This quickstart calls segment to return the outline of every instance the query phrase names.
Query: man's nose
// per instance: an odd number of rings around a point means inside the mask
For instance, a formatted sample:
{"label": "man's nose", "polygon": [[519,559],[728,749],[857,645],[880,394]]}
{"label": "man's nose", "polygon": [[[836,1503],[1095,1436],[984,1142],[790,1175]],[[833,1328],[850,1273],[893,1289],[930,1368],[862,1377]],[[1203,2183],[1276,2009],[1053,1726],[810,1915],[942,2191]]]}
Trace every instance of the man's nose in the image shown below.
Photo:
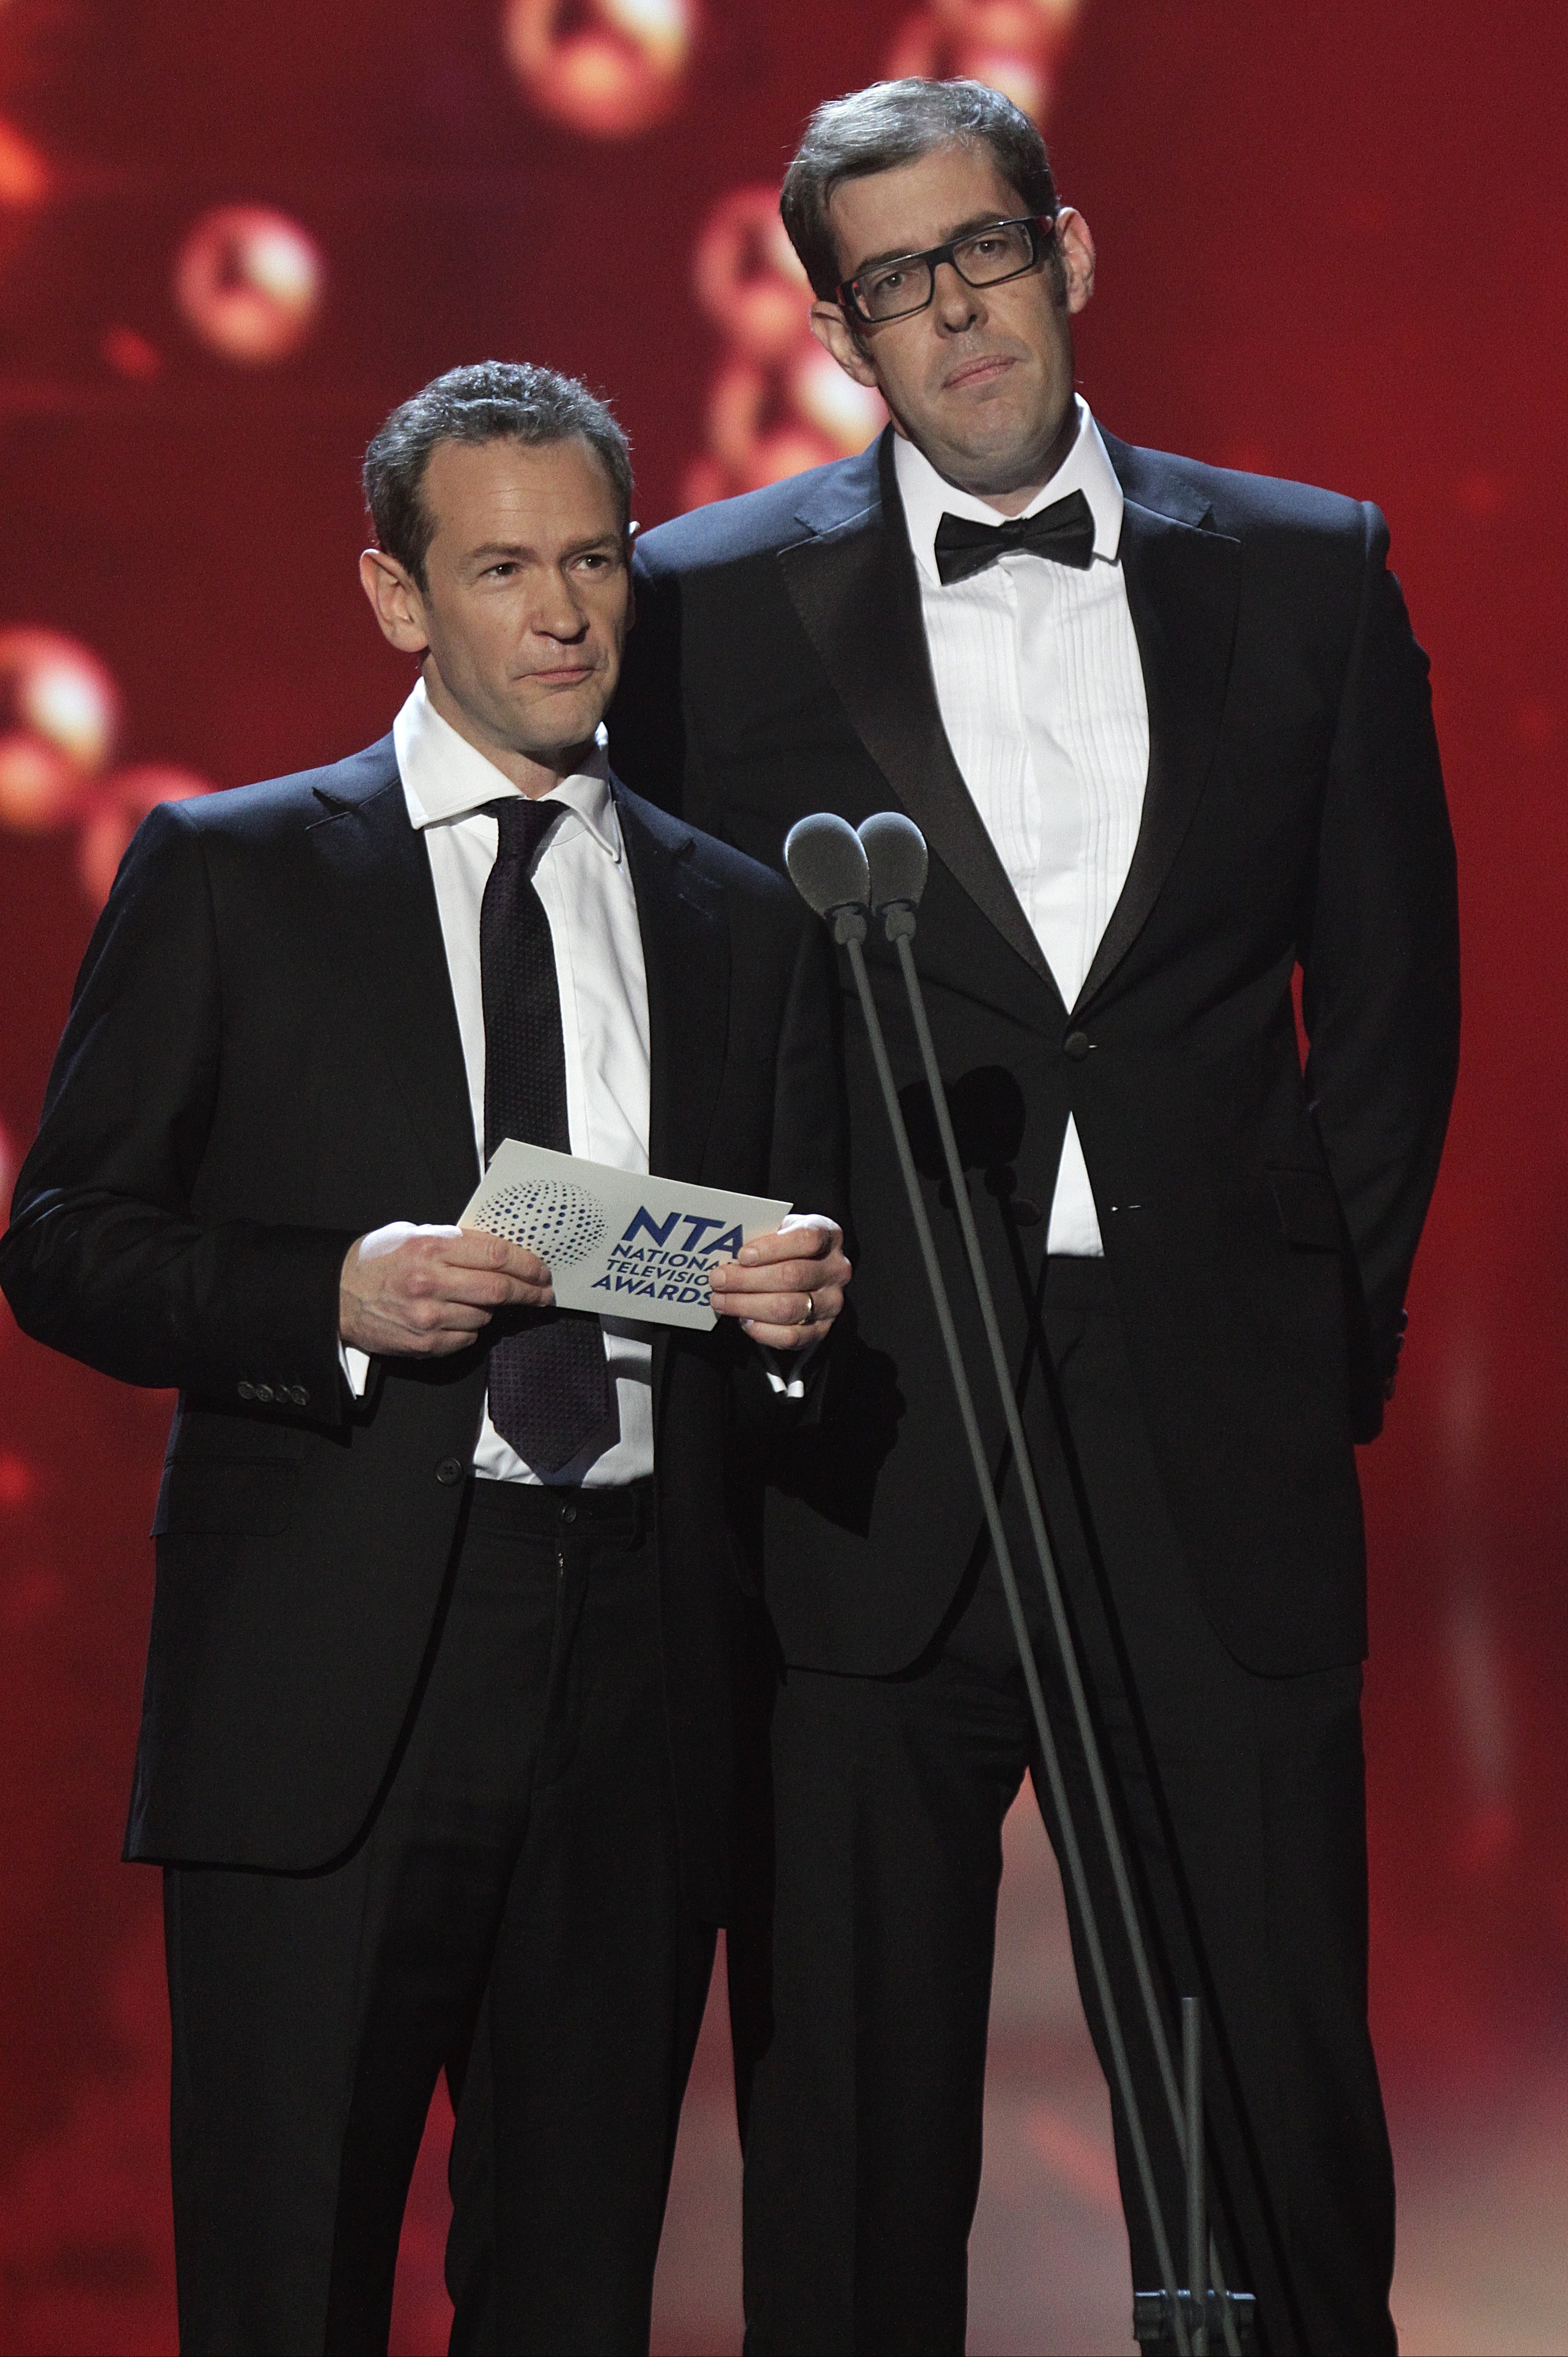
{"label": "man's nose", "polygon": [[984,320],[984,307],[978,291],[968,284],[950,261],[936,264],[934,274],[933,309],[940,329],[949,333],[961,333]]}
{"label": "man's nose", "polygon": [[588,618],[570,580],[564,574],[554,573],[541,586],[541,594],[530,618],[531,627],[540,633],[566,642],[580,639],[588,628]]}

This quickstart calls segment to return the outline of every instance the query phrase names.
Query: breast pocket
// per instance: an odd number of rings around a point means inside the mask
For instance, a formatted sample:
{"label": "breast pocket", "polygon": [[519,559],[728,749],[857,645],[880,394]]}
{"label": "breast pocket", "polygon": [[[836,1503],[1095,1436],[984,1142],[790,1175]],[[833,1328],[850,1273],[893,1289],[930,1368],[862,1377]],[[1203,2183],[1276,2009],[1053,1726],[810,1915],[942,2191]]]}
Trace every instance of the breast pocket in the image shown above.
{"label": "breast pocket", "polygon": [[287,1458],[204,1458],[166,1462],[152,1531],[154,1537],[174,1534],[264,1536],[279,1534],[290,1525],[295,1510],[299,1466]]}

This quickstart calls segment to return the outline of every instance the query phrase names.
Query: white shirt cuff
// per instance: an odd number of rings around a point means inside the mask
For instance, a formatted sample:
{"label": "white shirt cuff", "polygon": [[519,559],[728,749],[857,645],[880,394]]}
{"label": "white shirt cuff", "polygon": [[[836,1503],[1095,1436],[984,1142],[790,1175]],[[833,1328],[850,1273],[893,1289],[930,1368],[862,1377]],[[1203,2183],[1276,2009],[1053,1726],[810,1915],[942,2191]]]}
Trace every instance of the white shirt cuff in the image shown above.
{"label": "white shirt cuff", "polygon": [[799,1401],[804,1398],[806,1371],[821,1344],[820,1340],[814,1341],[800,1353],[782,1352],[764,1347],[762,1351],[768,1383],[775,1395]]}
{"label": "white shirt cuff", "polygon": [[357,1399],[363,1397],[367,1383],[371,1361],[369,1354],[339,1340],[338,1354],[340,1366],[352,1395]]}

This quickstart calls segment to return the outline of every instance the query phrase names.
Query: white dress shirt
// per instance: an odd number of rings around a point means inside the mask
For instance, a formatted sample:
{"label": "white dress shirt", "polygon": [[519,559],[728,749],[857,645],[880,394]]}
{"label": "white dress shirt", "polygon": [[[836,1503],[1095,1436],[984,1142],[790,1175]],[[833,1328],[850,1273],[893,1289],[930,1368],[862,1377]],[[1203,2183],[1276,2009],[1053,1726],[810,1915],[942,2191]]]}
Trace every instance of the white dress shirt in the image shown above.
{"label": "white dress shirt", "polygon": [[[1089,409],[1079,397],[1078,438],[1061,466],[1023,512],[1028,516],[1079,489],[1095,522],[1094,557],[1086,572],[1016,551],[965,581],[941,586],[933,546],[943,512],[999,527],[1004,521],[994,509],[948,483],[909,440],[897,436],[894,461],[916,562],[939,707],[955,759],[1069,1011],[1073,1006],[1128,874],[1141,821],[1150,749],[1144,681],[1119,555],[1123,495]],[[1076,1124],[1069,1118],[1052,1200],[1047,1246],[1048,1253],[1099,1257],[1104,1249]]]}
{"label": "white dress shirt", "polygon": [[[585,770],[564,780],[544,799],[565,813],[544,840],[531,876],[552,931],[564,1038],[570,1151],[628,1171],[647,1172],[650,1091],[649,1024],[645,965],[635,898],[612,794],[603,728]],[[421,680],[395,718],[393,739],[410,823],[424,837],[460,1033],[479,1167],[485,1166],[485,1037],[480,957],[480,907],[497,851],[498,823],[482,807],[521,791],[434,710]],[[604,1488],[627,1483],[652,1471],[651,1350],[645,1324],[606,1317],[599,1319],[619,1415],[619,1437],[596,1456],[585,1455],[548,1478]],[[494,1429],[487,1404],[472,1468],[481,1477],[532,1483],[540,1479]],[[350,1383],[360,1392],[369,1361],[358,1351],[344,1351]]]}

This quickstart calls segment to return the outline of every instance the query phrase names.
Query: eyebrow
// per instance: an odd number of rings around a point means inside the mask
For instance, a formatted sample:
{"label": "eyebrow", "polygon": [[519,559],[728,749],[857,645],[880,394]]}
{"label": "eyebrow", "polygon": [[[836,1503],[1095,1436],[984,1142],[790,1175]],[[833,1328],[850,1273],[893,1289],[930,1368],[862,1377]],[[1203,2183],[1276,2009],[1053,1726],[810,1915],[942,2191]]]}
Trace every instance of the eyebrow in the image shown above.
{"label": "eyebrow", "polygon": [[[467,562],[492,562],[502,559],[521,560],[539,558],[540,552],[528,544],[491,542],[480,544],[467,552]],[[561,557],[567,558],[601,548],[619,546],[621,536],[618,531],[610,530],[589,535],[569,544],[560,552]]]}
{"label": "eyebrow", "polygon": [[[946,236],[935,242],[937,245],[956,242],[983,229],[1016,217],[993,209],[969,218],[950,229]],[[905,245],[875,253],[864,259],[843,283],[852,284],[871,270],[895,261],[909,259],[935,248],[914,248]]]}

